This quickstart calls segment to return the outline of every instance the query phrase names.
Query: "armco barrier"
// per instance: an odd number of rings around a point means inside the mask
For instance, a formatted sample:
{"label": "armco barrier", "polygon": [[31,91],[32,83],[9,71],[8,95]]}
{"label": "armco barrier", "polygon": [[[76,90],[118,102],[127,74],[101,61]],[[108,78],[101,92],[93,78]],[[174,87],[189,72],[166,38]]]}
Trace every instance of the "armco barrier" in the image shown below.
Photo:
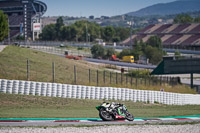
{"label": "armco barrier", "polygon": [[185,94],[173,93],[157,91],[151,91],[139,90],[124,88],[101,87],[88,86],[74,85],[63,84],[51,83],[36,82],[30,81],[26,81],[10,80],[0,79],[0,92],[3,93],[15,94],[30,95],[44,96],[53,97],[72,98],[85,99],[95,99],[116,100],[131,101],[135,102],[139,101],[140,102],[155,103],[159,103],[171,105],[178,105],[195,104],[200,105],[200,95],[196,94],[197,95],[191,94]]}

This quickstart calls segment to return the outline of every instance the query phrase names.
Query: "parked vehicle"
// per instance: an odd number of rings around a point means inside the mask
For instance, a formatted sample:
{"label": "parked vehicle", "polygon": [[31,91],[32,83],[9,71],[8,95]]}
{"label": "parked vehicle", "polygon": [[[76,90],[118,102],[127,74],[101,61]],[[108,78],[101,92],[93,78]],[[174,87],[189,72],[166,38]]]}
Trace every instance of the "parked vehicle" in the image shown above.
{"label": "parked vehicle", "polygon": [[83,55],[82,57],[81,55],[79,56],[69,55],[67,50],[66,52],[65,50],[65,58],[77,60],[82,60]]}
{"label": "parked vehicle", "polygon": [[123,62],[134,63],[134,56],[124,56],[123,55],[122,60],[119,61]]}
{"label": "parked vehicle", "polygon": [[114,103],[103,102],[101,105],[97,106],[96,107],[96,108],[99,112],[99,116],[102,120],[107,121],[118,120],[118,119],[122,120],[121,119],[125,120],[126,119],[130,121],[133,121],[134,120],[134,116],[130,113],[128,112],[127,108],[124,104]]}
{"label": "parked vehicle", "polygon": [[112,55],[109,60],[114,61],[119,61],[119,57],[118,59],[116,55]]}
{"label": "parked vehicle", "polygon": [[65,58],[77,60],[82,60],[82,57],[84,56],[77,56],[69,55],[65,55]]}

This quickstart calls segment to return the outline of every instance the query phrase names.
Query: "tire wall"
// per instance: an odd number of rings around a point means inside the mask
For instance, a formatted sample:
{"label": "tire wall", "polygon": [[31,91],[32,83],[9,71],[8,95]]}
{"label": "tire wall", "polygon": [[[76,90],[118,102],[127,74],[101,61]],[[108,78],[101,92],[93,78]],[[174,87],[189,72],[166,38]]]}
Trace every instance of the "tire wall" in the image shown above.
{"label": "tire wall", "polygon": [[98,100],[102,99],[109,100],[117,100],[128,101],[139,102],[154,103],[158,103],[170,105],[178,105],[195,104],[200,105],[200,95],[196,94],[197,95],[191,94],[184,94],[174,93],[155,91],[149,91],[132,89],[124,88],[102,87],[88,86],[75,85],[63,84],[52,83],[38,82],[28,81],[10,80],[0,79],[0,93],[16,94],[27,95],[46,96],[51,97],[74,98],[81,99],[94,99]]}

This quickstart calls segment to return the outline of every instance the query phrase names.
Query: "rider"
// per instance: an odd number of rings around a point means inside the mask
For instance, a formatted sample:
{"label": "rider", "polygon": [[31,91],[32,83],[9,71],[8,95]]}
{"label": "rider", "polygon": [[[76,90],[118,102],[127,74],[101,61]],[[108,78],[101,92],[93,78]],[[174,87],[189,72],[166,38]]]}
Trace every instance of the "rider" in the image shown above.
{"label": "rider", "polygon": [[122,105],[119,103],[111,102],[111,103],[104,101],[103,104],[106,104],[108,108],[107,107],[108,111],[112,111],[114,108],[120,106],[118,105]]}

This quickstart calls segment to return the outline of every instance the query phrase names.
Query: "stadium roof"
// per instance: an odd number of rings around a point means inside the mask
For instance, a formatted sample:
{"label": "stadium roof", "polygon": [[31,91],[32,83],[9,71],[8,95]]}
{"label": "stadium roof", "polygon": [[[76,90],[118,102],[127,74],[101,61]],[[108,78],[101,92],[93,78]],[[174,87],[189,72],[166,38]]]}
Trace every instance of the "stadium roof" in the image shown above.
{"label": "stadium roof", "polygon": [[[0,0],[0,10],[2,10],[6,13],[11,12],[23,12],[23,9],[22,0]],[[33,1],[33,5],[32,7],[34,12],[37,13],[41,13],[42,16],[47,10],[47,6],[44,2],[36,0],[30,0]],[[40,7],[42,8],[39,8]]]}

